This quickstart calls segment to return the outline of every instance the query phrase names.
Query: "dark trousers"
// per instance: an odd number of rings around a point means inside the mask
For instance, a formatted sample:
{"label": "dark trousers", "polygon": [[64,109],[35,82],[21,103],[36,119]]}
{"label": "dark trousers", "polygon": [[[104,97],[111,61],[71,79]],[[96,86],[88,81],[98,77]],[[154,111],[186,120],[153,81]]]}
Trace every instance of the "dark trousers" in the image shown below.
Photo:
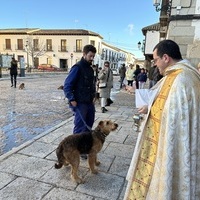
{"label": "dark trousers", "polygon": [[128,84],[128,85],[133,86],[133,80],[127,80]]}
{"label": "dark trousers", "polygon": [[126,77],[120,77],[120,88],[122,88],[124,79]]}
{"label": "dark trousers", "polygon": [[89,104],[82,103],[78,103],[76,107],[71,107],[74,113],[74,126],[73,133],[75,134],[85,132],[91,131],[89,129],[89,126],[91,129],[94,123],[95,115],[95,108],[93,103]]}
{"label": "dark trousers", "polygon": [[136,89],[139,89],[139,81],[138,80],[134,80],[136,81]]}
{"label": "dark trousers", "polygon": [[[10,74],[11,78],[11,84],[13,87],[13,82],[15,87],[16,87],[17,79],[17,74]],[[14,83],[13,81],[14,79]]]}

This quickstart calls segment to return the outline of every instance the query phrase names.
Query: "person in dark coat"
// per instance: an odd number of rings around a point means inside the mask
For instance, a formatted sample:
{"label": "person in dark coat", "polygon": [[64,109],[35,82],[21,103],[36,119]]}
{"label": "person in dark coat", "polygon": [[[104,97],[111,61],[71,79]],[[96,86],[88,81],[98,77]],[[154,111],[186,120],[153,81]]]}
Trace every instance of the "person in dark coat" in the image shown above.
{"label": "person in dark coat", "polygon": [[125,64],[122,64],[121,68],[119,69],[120,79],[120,88],[122,88],[124,79],[126,75],[126,69]]}
{"label": "person in dark coat", "polygon": [[146,75],[145,70],[146,69],[142,68],[140,74],[139,73],[137,77],[139,84],[139,89],[144,89],[145,84],[147,80],[147,73]]}
{"label": "person in dark coat", "polygon": [[137,63],[136,66],[136,71],[135,69],[134,73],[136,84],[136,89],[139,89],[139,82],[137,76],[140,74],[141,70],[139,65]]}
{"label": "person in dark coat", "polygon": [[155,83],[153,75],[156,67],[156,65],[152,65],[149,70],[148,76],[149,80],[149,89],[155,85]]}
{"label": "person in dark coat", "polygon": [[13,87],[13,85],[16,89],[17,79],[18,72],[17,69],[17,62],[13,56],[11,63],[11,67],[8,69],[10,69],[11,83],[11,87]]}
{"label": "person in dark coat", "polygon": [[156,67],[153,74],[153,79],[155,83],[156,84],[159,80],[163,78],[163,75],[161,75],[157,66]]}

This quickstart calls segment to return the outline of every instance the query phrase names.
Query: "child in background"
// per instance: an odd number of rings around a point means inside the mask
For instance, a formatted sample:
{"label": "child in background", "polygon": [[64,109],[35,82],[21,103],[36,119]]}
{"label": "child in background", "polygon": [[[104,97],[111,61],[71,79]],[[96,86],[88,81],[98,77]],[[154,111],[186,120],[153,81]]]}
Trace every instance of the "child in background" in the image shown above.
{"label": "child in background", "polygon": [[145,84],[147,80],[147,73],[146,75],[145,70],[146,69],[142,68],[140,73],[137,77],[139,84],[139,89],[144,89]]}

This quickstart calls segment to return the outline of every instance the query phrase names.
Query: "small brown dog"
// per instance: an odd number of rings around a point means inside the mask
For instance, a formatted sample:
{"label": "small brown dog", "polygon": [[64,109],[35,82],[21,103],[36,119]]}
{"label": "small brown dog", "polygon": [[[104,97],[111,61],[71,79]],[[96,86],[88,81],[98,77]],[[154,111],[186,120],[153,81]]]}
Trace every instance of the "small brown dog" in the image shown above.
{"label": "small brown dog", "polygon": [[25,84],[23,83],[22,82],[19,86],[19,90],[20,88],[21,90],[25,88]]}
{"label": "small brown dog", "polygon": [[98,172],[96,168],[95,170],[95,164],[97,167],[100,163],[97,159],[97,153],[102,149],[106,136],[108,136],[111,131],[115,131],[117,129],[118,125],[118,124],[113,122],[109,120],[103,120],[105,121],[100,121],[97,127],[89,132],[88,133],[74,134],[67,137],[61,142],[56,150],[57,157],[59,162],[55,164],[55,168],[58,169],[62,167],[63,165],[67,165],[70,164],[71,166],[71,176],[76,183],[84,183],[84,182],[77,174],[80,161],[80,154],[88,154],[88,161],[89,167],[92,173],[96,174]]}
{"label": "small brown dog", "polygon": [[64,86],[62,85],[57,88],[58,89],[63,90],[64,88]]}

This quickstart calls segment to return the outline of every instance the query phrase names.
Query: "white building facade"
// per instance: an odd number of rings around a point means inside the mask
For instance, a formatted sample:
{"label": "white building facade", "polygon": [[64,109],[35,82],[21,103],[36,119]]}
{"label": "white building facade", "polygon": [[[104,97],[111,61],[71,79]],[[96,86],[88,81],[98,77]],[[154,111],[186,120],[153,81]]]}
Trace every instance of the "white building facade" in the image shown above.
{"label": "white building facade", "polygon": [[22,57],[26,66],[34,68],[41,64],[52,64],[64,69],[69,70],[76,62],[80,60],[83,54],[82,50],[85,45],[90,44],[94,45],[96,47],[97,51],[94,61],[94,64],[103,65],[104,61],[110,61],[112,68],[118,68],[121,63],[127,63],[132,62],[133,64],[135,59],[133,54],[124,51],[120,49],[105,43],[102,36],[94,32],[86,30],[80,29],[42,29],[36,28],[34,29],[0,29],[0,53],[5,55],[13,55],[19,62]]}

